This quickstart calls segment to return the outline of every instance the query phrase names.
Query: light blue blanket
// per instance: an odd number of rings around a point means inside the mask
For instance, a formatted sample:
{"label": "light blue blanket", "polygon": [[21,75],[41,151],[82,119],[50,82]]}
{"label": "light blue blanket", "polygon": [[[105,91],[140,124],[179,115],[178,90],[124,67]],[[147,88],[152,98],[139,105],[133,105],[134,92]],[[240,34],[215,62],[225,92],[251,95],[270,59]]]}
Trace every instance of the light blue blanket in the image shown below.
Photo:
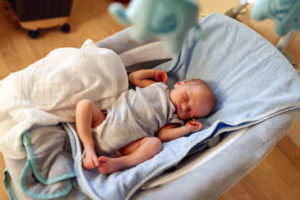
{"label": "light blue blanket", "polygon": [[214,113],[207,118],[201,120],[205,127],[200,131],[164,144],[161,152],[151,159],[134,167],[108,175],[100,175],[96,169],[88,171],[82,168],[81,163],[82,150],[77,136],[71,125],[67,127],[70,135],[75,163],[75,170],[80,187],[91,199],[129,199],[137,189],[148,180],[160,174],[167,169],[175,165],[186,156],[193,147],[202,141],[215,135],[225,132],[239,129],[253,125],[278,114],[300,107],[300,79],[297,73],[283,56],[268,42],[252,30],[236,21],[219,14],[213,14],[201,20],[201,25],[207,36],[204,40],[199,41],[193,29],[189,34],[181,52],[171,61],[158,67],[167,71],[169,76],[168,84],[171,88],[175,81],[194,78],[200,78],[208,82],[216,94],[217,100],[217,106]]}

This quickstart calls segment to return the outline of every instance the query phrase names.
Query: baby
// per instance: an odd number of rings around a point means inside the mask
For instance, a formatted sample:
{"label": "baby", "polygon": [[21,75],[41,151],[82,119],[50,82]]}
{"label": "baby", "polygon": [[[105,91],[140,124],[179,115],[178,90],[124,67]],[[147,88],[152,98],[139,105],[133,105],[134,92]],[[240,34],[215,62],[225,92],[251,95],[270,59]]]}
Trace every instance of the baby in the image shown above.
{"label": "baby", "polygon": [[[103,174],[107,174],[139,164],[151,158],[161,151],[162,146],[162,142],[173,140],[189,133],[197,131],[202,128],[202,124],[194,119],[207,116],[213,110],[216,103],[215,97],[213,92],[206,82],[198,79],[180,81],[176,83],[173,89],[169,90],[166,84],[167,78],[166,72],[158,70],[151,69],[149,70],[141,70],[134,72],[129,75],[129,80],[132,85],[136,86],[136,90],[129,90],[123,93],[113,105],[106,115],[90,100],[83,100],[78,103],[76,109],[76,121],[77,131],[85,152],[82,163],[86,169],[92,169],[98,166],[98,171]],[[184,124],[183,120],[187,120],[191,119]]]}

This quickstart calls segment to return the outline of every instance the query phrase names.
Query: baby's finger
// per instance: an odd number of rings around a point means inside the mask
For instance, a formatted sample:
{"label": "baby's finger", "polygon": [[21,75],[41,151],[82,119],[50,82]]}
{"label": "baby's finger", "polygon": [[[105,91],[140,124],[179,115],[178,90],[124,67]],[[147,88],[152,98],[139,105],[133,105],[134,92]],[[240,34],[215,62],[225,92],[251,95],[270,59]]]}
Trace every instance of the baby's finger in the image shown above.
{"label": "baby's finger", "polygon": [[202,127],[202,123],[197,121],[197,125],[196,125],[199,131]]}
{"label": "baby's finger", "polygon": [[190,120],[190,125],[194,128],[198,130],[199,130],[203,127],[202,126],[201,122],[199,122],[195,120],[195,122],[193,119],[191,122]]}
{"label": "baby's finger", "polygon": [[168,77],[167,76],[166,72],[162,71],[156,71],[155,74],[155,78],[154,76],[155,81],[160,82],[166,83]]}
{"label": "baby's finger", "polygon": [[167,82],[168,77],[166,72],[163,72],[162,77],[162,82],[165,83]]}
{"label": "baby's finger", "polygon": [[199,122],[194,119],[188,122],[192,125],[197,125]]}

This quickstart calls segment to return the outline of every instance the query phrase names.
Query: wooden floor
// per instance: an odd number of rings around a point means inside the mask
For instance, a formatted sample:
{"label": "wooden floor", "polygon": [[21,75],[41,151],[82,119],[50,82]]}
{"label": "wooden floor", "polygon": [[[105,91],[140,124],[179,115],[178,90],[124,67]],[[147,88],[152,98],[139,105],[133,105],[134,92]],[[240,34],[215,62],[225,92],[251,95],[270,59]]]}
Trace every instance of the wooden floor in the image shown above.
{"label": "wooden floor", "polygon": [[[69,46],[74,47],[80,47],[83,41],[90,38],[96,41],[100,40],[122,29],[107,13],[107,7],[111,0],[78,0],[77,8],[70,18],[69,21],[72,28],[71,32],[67,34],[60,32],[59,28],[53,28],[41,31],[40,39],[32,39],[27,36],[26,30],[21,29],[17,21],[13,20],[9,11],[4,9],[1,0],[0,2],[0,79],[2,79],[12,72],[20,70],[39,59],[45,56],[52,50],[56,48]],[[257,200],[261,199],[266,200],[293,200],[300,199],[300,151],[285,137],[274,149],[269,155],[264,162],[232,188],[219,199],[226,200],[244,199],[249,200]],[[0,199],[7,199],[3,184],[3,177],[2,172],[5,167],[5,165],[0,154]]]}

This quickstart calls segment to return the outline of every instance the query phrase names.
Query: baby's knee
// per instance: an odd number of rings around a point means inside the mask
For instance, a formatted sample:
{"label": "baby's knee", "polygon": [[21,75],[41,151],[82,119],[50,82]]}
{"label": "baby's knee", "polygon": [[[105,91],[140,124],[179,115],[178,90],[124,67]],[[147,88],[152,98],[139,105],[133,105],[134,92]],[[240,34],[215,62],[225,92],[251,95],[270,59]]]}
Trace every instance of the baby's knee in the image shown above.
{"label": "baby's knee", "polygon": [[91,100],[87,99],[82,99],[84,100],[80,100],[77,104],[76,106],[76,110],[86,109],[92,106],[93,102]]}
{"label": "baby's knee", "polygon": [[162,143],[160,139],[156,137],[145,137],[142,142],[145,142],[152,146],[154,152],[155,150],[157,153],[161,151],[162,147]]}

